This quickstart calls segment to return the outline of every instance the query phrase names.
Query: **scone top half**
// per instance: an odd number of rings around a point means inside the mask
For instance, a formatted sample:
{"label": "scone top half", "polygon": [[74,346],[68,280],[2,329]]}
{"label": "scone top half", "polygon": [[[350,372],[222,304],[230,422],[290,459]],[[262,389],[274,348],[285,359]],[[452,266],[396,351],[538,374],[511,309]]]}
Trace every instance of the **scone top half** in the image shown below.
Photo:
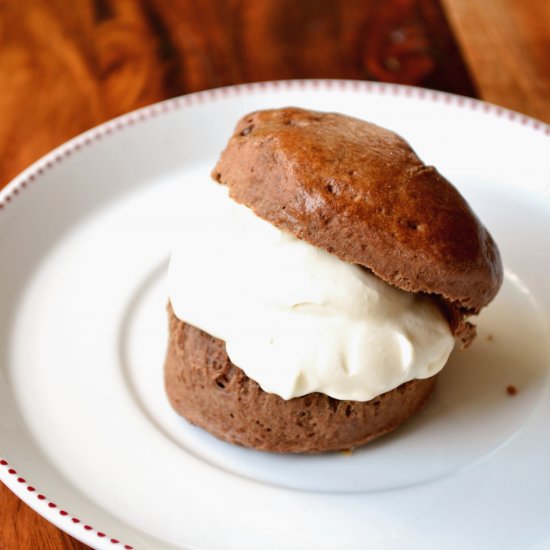
{"label": "scone top half", "polygon": [[311,244],[324,249],[346,262],[363,266],[388,283],[405,291],[433,295],[445,314],[455,336],[467,347],[475,336],[475,328],[467,320],[468,316],[476,314],[494,298],[502,283],[503,270],[499,252],[495,242],[461,195],[434,167],[424,165],[406,141],[396,134],[373,124],[340,114],[316,112],[291,107],[250,113],[240,120],[212,174],[214,179],[228,187],[230,197],[252,209],[259,217]]}

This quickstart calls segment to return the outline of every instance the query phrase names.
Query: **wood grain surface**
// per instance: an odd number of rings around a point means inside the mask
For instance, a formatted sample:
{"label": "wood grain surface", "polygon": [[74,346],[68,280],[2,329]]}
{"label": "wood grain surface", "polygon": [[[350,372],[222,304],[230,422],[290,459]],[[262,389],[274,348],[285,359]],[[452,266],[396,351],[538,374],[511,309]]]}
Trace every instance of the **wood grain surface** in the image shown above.
{"label": "wood grain surface", "polygon": [[[418,85],[482,98],[530,114],[550,123],[550,3],[536,0],[440,0],[392,0],[147,0],[0,0],[0,187],[41,155],[82,131],[115,116],[156,101],[184,93],[236,83],[276,79],[317,77],[367,79]],[[0,550],[29,550],[82,549],[86,547],[43,520],[0,484]]]}
{"label": "wood grain surface", "polygon": [[322,77],[371,79],[420,85],[474,95],[474,90],[440,6],[436,0],[348,0],[337,2],[330,0],[184,0],[78,0],[0,0],[0,114],[0,184],[5,183],[30,163],[69,138],[105,120],[155,101],[193,91],[245,82],[277,79]]}
{"label": "wood grain surface", "polygon": [[485,0],[481,2],[472,0],[442,0],[452,26],[459,42],[481,98],[550,123],[550,2],[546,0]]}

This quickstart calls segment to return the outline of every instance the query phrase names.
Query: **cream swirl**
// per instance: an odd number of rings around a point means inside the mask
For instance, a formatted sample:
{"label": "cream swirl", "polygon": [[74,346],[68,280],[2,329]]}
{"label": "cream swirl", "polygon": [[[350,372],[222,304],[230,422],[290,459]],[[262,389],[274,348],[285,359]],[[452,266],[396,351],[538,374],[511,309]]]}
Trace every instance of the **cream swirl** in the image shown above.
{"label": "cream swirl", "polygon": [[360,266],[346,263],[329,253],[282,231],[257,216],[248,208],[229,199],[225,186],[200,182],[186,201],[171,258],[168,279],[169,297],[177,317],[224,341],[229,358],[266,391],[288,399],[314,392],[321,392],[337,399],[367,401],[412,379],[431,377],[441,370],[453,349],[454,340],[447,322],[432,301],[427,298],[394,288]]}

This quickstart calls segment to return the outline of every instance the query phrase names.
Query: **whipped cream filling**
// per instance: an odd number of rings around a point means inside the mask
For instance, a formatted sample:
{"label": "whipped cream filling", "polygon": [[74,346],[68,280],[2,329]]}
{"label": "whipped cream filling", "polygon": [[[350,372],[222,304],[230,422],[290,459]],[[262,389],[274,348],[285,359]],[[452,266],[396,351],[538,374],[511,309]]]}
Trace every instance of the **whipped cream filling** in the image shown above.
{"label": "whipped cream filling", "polygon": [[226,187],[215,183],[196,182],[185,203],[175,239],[168,275],[168,292],[175,316],[224,341],[229,359],[265,390],[287,399],[318,391],[341,400],[367,401],[410,380],[430,377],[442,369],[453,348],[454,340],[447,322],[437,307],[428,298],[396,289],[357,265],[345,263],[333,255],[280,230],[254,214],[251,209],[230,199]]}

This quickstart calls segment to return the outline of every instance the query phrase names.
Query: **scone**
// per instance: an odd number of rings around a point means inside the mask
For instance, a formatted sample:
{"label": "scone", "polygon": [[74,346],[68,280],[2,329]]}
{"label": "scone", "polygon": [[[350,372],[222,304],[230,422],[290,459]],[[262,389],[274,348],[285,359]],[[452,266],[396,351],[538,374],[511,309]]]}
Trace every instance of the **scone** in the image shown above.
{"label": "scone", "polygon": [[466,348],[475,336],[475,327],[468,321],[494,298],[502,282],[502,265],[496,244],[457,190],[432,167],[424,165],[404,139],[389,130],[343,115],[288,108],[254,112],[242,118],[213,172],[211,200],[196,203],[175,248],[169,272],[170,338],[165,367],[165,386],[170,403],[179,414],[219,438],[248,447],[277,452],[320,452],[354,448],[396,428],[425,404],[457,338]]}

